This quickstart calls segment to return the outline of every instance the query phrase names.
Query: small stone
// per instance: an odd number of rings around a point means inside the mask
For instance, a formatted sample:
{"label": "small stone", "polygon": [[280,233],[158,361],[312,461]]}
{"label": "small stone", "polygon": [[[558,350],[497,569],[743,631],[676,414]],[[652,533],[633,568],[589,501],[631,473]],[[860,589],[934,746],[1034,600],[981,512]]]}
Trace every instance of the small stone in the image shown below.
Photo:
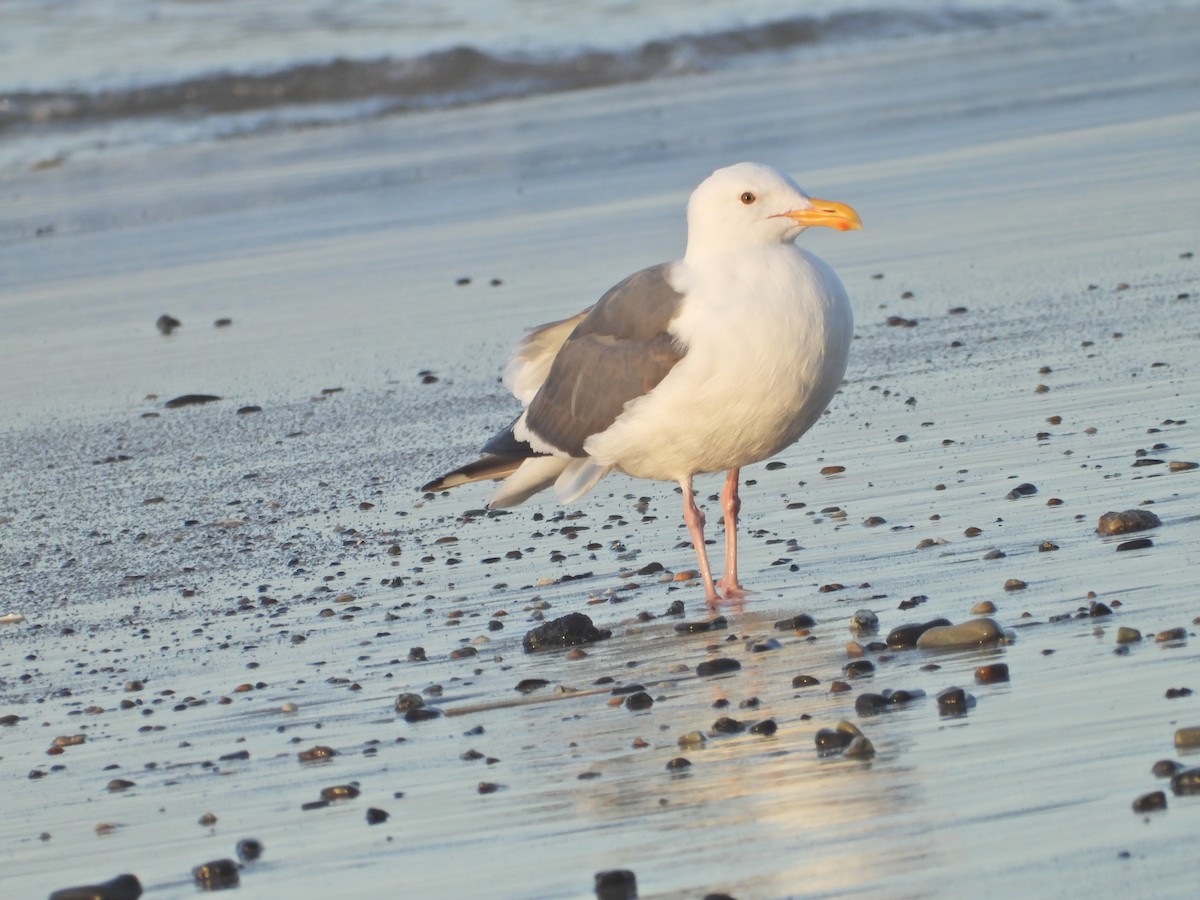
{"label": "small stone", "polygon": [[412,647],[408,652],[407,657],[407,661],[412,662],[427,662],[426,652],[423,647]]}
{"label": "small stone", "polygon": [[181,322],[177,319],[167,314],[162,314],[156,321],[156,328],[164,335],[170,335],[176,329],[181,326]]}
{"label": "small stone", "polygon": [[797,688],[815,686],[820,684],[819,678],[809,675],[796,675],[792,681],[792,687]]}
{"label": "small stone", "polygon": [[859,635],[872,635],[878,633],[879,623],[878,617],[872,610],[866,609],[859,609],[853,615],[849,626],[852,633]]}
{"label": "small stone", "polygon": [[748,730],[751,734],[762,736],[770,736],[775,734],[778,729],[777,723],[772,719],[765,719],[750,726]]}
{"label": "small stone", "polygon": [[716,734],[734,734],[744,732],[747,726],[742,722],[729,717],[722,717],[714,722],[711,731]]}
{"label": "small stone", "polygon": [[997,611],[997,607],[991,600],[985,600],[974,605],[970,610],[970,615],[989,615]]}
{"label": "small stone", "polygon": [[1175,746],[1180,749],[1194,749],[1200,746],[1200,726],[1178,728],[1175,733],[1174,738]]}
{"label": "small stone", "polygon": [[864,736],[858,735],[851,740],[844,750],[844,756],[853,759],[870,759],[874,757],[876,753],[874,746],[870,740]]}
{"label": "small stone", "polygon": [[863,659],[858,659],[850,662],[843,666],[843,672],[850,678],[866,677],[874,674],[875,666],[871,661]]}
{"label": "small stone", "polygon": [[936,627],[943,627],[951,625],[950,621],[943,618],[938,618],[925,623],[907,624],[895,627],[887,634],[886,641],[889,648],[896,649],[905,649],[917,646],[918,640],[924,632]]}
{"label": "small stone", "polygon": [[627,870],[608,870],[596,873],[594,877],[594,889],[597,900],[637,900],[637,884],[634,872]]}
{"label": "small stone", "polygon": [[937,696],[937,702],[940,714],[947,716],[964,715],[974,703],[974,698],[960,687],[950,687],[940,692]]}
{"label": "small stone", "polygon": [[65,888],[54,891],[49,895],[49,900],[135,900],[142,896],[143,889],[137,877],[132,874],[122,874],[108,881],[91,885]]}
{"label": "small stone", "polygon": [[1037,493],[1037,487],[1030,483],[1022,483],[1015,487],[1007,494],[1006,498],[1010,500],[1015,500],[1024,497],[1033,495]]}
{"label": "small stone", "polygon": [[335,785],[321,789],[320,794],[322,799],[330,801],[354,799],[358,797],[360,793],[359,789],[352,785]]}
{"label": "small stone", "polygon": [[1165,695],[1166,699],[1177,699],[1193,695],[1193,690],[1186,687],[1181,687],[1179,688],[1170,688],[1166,690]]}
{"label": "small stone", "polygon": [[678,757],[670,759],[665,767],[669,770],[680,770],[688,768],[692,766],[692,763],[686,757]]}
{"label": "small stone", "polygon": [[317,745],[307,750],[298,752],[298,758],[301,763],[305,763],[319,761],[323,761],[337,755],[337,752],[332,748],[325,746]]}
{"label": "small stone", "polygon": [[426,721],[438,718],[442,714],[440,710],[428,707],[421,707],[407,710],[403,716],[404,720],[409,723],[414,723]]}
{"label": "small stone", "polygon": [[677,633],[684,634],[704,633],[711,631],[724,629],[728,627],[728,622],[725,616],[717,616],[710,620],[698,622],[683,622],[675,624],[674,629]]}
{"label": "small stone", "polygon": [[175,409],[192,405],[201,405],[221,400],[220,396],[203,394],[186,394],[174,398],[164,404],[165,408],[170,409]]}
{"label": "small stone", "polygon": [[1158,632],[1155,636],[1156,642],[1163,643],[1186,641],[1187,636],[1187,632],[1185,628],[1177,627]]}
{"label": "small stone", "polygon": [[1200,468],[1200,463],[1183,461],[1168,461],[1168,470],[1174,472],[1188,471]]}
{"label": "small stone", "polygon": [[394,702],[394,709],[398,712],[403,713],[413,709],[423,708],[425,705],[425,700],[420,694],[412,693],[400,693]]}
{"label": "small stone", "polygon": [[1130,551],[1148,549],[1154,546],[1151,538],[1139,538],[1123,542],[1117,545],[1116,550],[1118,552]]}
{"label": "small stone", "polygon": [[377,808],[371,807],[366,810],[366,820],[369,825],[376,825],[387,821],[389,814],[384,810]]}
{"label": "small stone", "polygon": [[815,626],[816,622],[811,615],[802,613],[787,619],[781,620],[774,623],[774,629],[789,631],[792,630],[802,630],[809,629]]}
{"label": "small stone", "polygon": [[1006,580],[1003,587],[1005,591],[1012,592],[1024,590],[1027,586],[1026,582],[1020,579],[1012,578]]}
{"label": "small stone", "polygon": [[1180,771],[1171,778],[1171,790],[1176,796],[1200,794],[1200,768],[1193,768]]}
{"label": "small stone", "polygon": [[107,785],[107,790],[112,793],[122,792],[136,786],[135,782],[125,779],[118,778],[110,781]]}
{"label": "small stone", "polygon": [[707,737],[701,732],[697,731],[692,731],[680,736],[677,741],[678,745],[683,749],[703,747],[707,741]]}
{"label": "small stone", "polygon": [[699,677],[708,677],[727,673],[741,669],[740,662],[734,659],[728,658],[715,658],[717,659],[707,660],[697,665],[695,674]]}
{"label": "small stone", "polygon": [[210,827],[216,824],[217,818],[212,812],[207,812],[202,815],[198,821],[198,824],[205,827]]}
{"label": "small stone", "polygon": [[862,693],[855,699],[855,709],[858,714],[865,717],[880,714],[891,706],[889,699],[883,695],[872,693]]}
{"label": "small stone", "polygon": [[528,694],[546,687],[550,685],[550,681],[539,678],[528,678],[522,680],[515,686],[515,690],[524,694]]}
{"label": "small stone", "polygon": [[239,858],[244,862],[248,862],[256,860],[261,857],[264,849],[262,843],[256,839],[249,838],[239,840],[236,846],[236,851]]}
{"label": "small stone", "polygon": [[920,649],[940,649],[975,646],[983,646],[1000,642],[1005,637],[999,625],[992,618],[978,618],[956,625],[941,626],[928,629],[917,639],[916,646]]}
{"label": "small stone", "polygon": [[844,731],[826,728],[818,729],[814,739],[819,755],[823,756],[841,752],[850,744],[855,736]]}
{"label": "small stone", "polygon": [[1131,509],[1120,512],[1107,512],[1100,516],[1096,532],[1103,535],[1113,535],[1145,530],[1162,526],[1161,520],[1152,512],[1142,509]]}
{"label": "small stone", "polygon": [[1182,765],[1176,761],[1167,759],[1163,759],[1156,762],[1152,767],[1151,773],[1156,777],[1161,778],[1169,778],[1173,776],[1182,769]]}
{"label": "small stone", "polygon": [[1090,602],[1088,612],[1089,617],[1103,617],[1112,615],[1112,609],[1107,605],[1102,602],[1094,600]]}
{"label": "small stone", "polygon": [[1162,791],[1154,791],[1140,796],[1133,802],[1132,807],[1134,812],[1139,814],[1162,810],[1167,808],[1166,794]]}
{"label": "small stone", "polygon": [[550,649],[556,649],[604,640],[612,637],[609,629],[597,629],[588,615],[580,613],[571,613],[534,628],[523,637],[523,649],[528,653]]}
{"label": "small stone", "polygon": [[638,691],[626,697],[624,703],[627,708],[634,711],[639,711],[648,709],[653,706],[654,701],[650,694],[644,691]]}
{"label": "small stone", "polygon": [[1142,641],[1142,634],[1138,629],[1126,626],[1122,626],[1117,629],[1116,636],[1116,642],[1119,644],[1126,644],[1138,642]]}
{"label": "small stone", "polygon": [[192,870],[193,879],[203,890],[217,890],[234,887],[239,883],[239,866],[231,859],[223,858],[199,865]]}
{"label": "small stone", "polygon": [[830,693],[837,693],[848,692],[852,690],[852,686],[847,682],[839,680],[831,682],[829,689]]}
{"label": "small stone", "polygon": [[477,786],[477,792],[482,795],[486,795],[494,793],[500,790],[502,786],[498,784],[484,781],[486,782],[480,782]]}
{"label": "small stone", "polygon": [[989,684],[1007,682],[1010,680],[1009,675],[1009,670],[1007,664],[1001,663],[996,663],[977,667],[974,674],[976,683],[983,684]]}

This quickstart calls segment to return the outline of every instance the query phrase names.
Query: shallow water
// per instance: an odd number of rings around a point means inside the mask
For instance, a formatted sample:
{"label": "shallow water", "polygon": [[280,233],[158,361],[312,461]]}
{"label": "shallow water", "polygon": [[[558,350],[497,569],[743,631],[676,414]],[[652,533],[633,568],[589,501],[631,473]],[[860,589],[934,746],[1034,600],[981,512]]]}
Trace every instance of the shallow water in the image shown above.
{"label": "shallow water", "polygon": [[[1166,700],[1166,689],[1194,685],[1197,645],[1144,642],[1114,656],[1116,627],[1193,629],[1197,472],[1133,466],[1140,448],[1163,460],[1200,461],[1194,413],[1197,320],[1193,148],[1200,132],[1189,20],[1146,20],[1128,58],[1129,28],[981,37],[976,45],[724,73],[656,90],[617,88],[267,140],[167,150],[131,165],[75,164],[1,182],[5,270],[0,508],[4,608],[27,622],[0,626],[0,716],[0,758],[11,775],[0,839],[7,850],[4,893],[22,897],[135,871],[153,898],[191,894],[190,870],[254,836],[267,852],[241,872],[241,895],[370,896],[398,887],[415,896],[588,897],[597,870],[634,869],[642,896],[975,896],[1190,893],[1196,798],[1145,818],[1130,811],[1180,726],[1200,724],[1197,696]],[[803,238],[839,270],[855,302],[858,331],[847,383],[821,424],[743,490],[742,577],[755,592],[724,631],[679,637],[663,611],[678,597],[692,622],[705,617],[700,589],[631,573],[653,561],[677,571],[693,565],[672,489],[611,477],[576,511],[535,503],[504,516],[483,516],[484,487],[423,499],[414,486],[464,457],[512,412],[495,375],[520,328],[584,306],[618,274],[679,252],[683,199],[706,169],[742,156],[782,163],[811,191],[858,207],[866,232]],[[869,653],[878,670],[838,695],[851,613],[874,608],[882,628],[944,616],[960,622],[984,599],[1014,640],[990,651]],[[615,633],[578,660],[520,652],[539,600],[547,618],[579,610]],[[1148,504],[1163,520],[1149,549],[1125,552],[1093,532],[1100,513]],[[872,762],[817,757],[812,735],[844,718],[857,723],[879,751]],[[702,750],[680,750],[676,739],[723,716],[778,722],[774,737],[714,736]],[[396,694],[439,684],[442,719],[408,725],[392,710]],[[853,698],[888,688],[924,689],[926,699],[879,717],[859,718]],[[589,690],[603,677],[646,684],[656,704],[636,714]],[[526,677],[581,690],[579,695],[508,707]],[[968,688],[978,702],[963,718],[941,718],[933,695],[952,684]],[[696,679],[695,664],[719,654],[743,663],[731,677]],[[303,812],[323,787],[352,783],[360,797]],[[167,398],[201,390],[223,396],[215,405],[163,410]],[[803,610],[819,620],[809,639],[771,626]],[[1088,591],[1115,610],[1113,617],[1049,620],[1088,606]],[[976,666],[1007,662],[1010,684],[974,685]],[[319,743],[340,753],[326,764],[301,765],[295,754]],[[153,330],[163,311],[185,321],[169,339]],[[47,756],[53,738],[78,734],[87,741]],[[1022,481],[1038,486],[1032,497],[1004,499]],[[807,672],[822,685],[796,691],[791,678]],[[673,775],[665,763],[682,754],[694,765]],[[391,815],[368,827],[368,806]]]}

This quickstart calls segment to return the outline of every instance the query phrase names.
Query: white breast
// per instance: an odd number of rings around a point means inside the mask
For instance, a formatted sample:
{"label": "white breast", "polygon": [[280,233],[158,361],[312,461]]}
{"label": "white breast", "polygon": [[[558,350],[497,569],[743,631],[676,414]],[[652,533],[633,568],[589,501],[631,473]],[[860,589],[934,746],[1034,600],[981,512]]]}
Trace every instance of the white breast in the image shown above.
{"label": "white breast", "polygon": [[792,244],[766,246],[751,254],[741,250],[736,261],[714,258],[700,269],[686,261],[676,266],[673,285],[685,295],[683,307],[670,328],[688,352],[655,390],[631,403],[609,429],[589,439],[584,448],[599,464],[615,466],[633,476],[670,480],[747,465],[772,456],[798,439],[819,418],[843,379],[853,329],[851,307],[841,282],[826,264]]}

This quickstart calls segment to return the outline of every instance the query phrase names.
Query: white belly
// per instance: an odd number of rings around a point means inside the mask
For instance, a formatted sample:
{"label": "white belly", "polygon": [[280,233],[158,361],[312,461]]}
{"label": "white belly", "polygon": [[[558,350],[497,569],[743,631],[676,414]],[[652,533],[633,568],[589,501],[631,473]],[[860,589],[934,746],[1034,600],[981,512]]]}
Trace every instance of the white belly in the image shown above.
{"label": "white belly", "polygon": [[823,262],[791,244],[766,249],[760,264],[744,266],[732,276],[707,277],[707,273],[684,270],[680,287],[687,294],[684,306],[671,328],[688,353],[653,391],[627,405],[624,413],[605,432],[592,436],[584,447],[594,460],[638,477],[671,480],[743,466],[768,458],[797,440],[822,414],[844,376],[853,326],[850,305],[839,279]]}

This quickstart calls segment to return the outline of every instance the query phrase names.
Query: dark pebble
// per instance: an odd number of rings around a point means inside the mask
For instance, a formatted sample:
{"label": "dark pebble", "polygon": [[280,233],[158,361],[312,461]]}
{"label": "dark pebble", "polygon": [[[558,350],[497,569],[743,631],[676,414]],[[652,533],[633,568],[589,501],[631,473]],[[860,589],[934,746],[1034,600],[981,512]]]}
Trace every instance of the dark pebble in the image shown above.
{"label": "dark pebble", "polygon": [[1151,770],[1154,776],[1160,778],[1170,778],[1180,771],[1182,765],[1176,761],[1167,759],[1156,761]]}
{"label": "dark pebble", "polygon": [[880,694],[870,693],[863,693],[858,696],[855,701],[855,709],[858,714],[865,717],[879,714],[891,705],[889,699]]}
{"label": "dark pebble", "polygon": [[873,675],[875,670],[875,665],[871,661],[863,659],[858,659],[850,662],[843,666],[843,672],[849,677],[855,678]]}
{"label": "dark pebble", "polygon": [[1036,486],[1030,483],[1022,483],[1015,487],[1006,495],[1006,499],[1013,500],[1036,494],[1037,490]]}
{"label": "dark pebble", "polygon": [[940,692],[937,696],[938,711],[943,715],[964,715],[973,704],[974,698],[959,687],[950,687]]}
{"label": "dark pebble", "polygon": [[142,887],[137,877],[132,874],[122,874],[108,881],[92,885],[65,888],[52,892],[49,896],[49,900],[137,900],[142,894]]}
{"label": "dark pebble", "polygon": [[728,623],[726,617],[722,616],[717,616],[710,620],[699,622],[684,622],[678,623],[674,626],[674,630],[678,633],[685,634],[702,633],[711,631],[724,629],[728,627]]}
{"label": "dark pebble", "polygon": [[674,600],[668,607],[664,614],[670,616],[680,616],[685,614],[685,606],[682,600]]}
{"label": "dark pebble", "polygon": [[820,681],[816,677],[809,675],[798,675],[793,678],[791,687],[796,688],[819,685]]}
{"label": "dark pebble", "polygon": [[261,857],[264,848],[261,842],[256,839],[251,838],[247,838],[238,841],[236,848],[237,856],[244,862],[248,862],[256,860]]}
{"label": "dark pebble", "polygon": [[625,701],[625,706],[629,709],[635,711],[639,711],[652,708],[654,701],[650,694],[644,691],[639,691],[628,696]]}
{"label": "dark pebble", "polygon": [[618,686],[612,689],[611,693],[615,696],[627,695],[641,691],[645,691],[645,685],[635,683]]}
{"label": "dark pebble", "polygon": [[611,630],[596,628],[590,617],[582,613],[571,613],[538,626],[525,634],[523,641],[524,652],[531,652],[575,646],[604,640],[611,637]]}
{"label": "dark pebble", "polygon": [[719,734],[735,734],[740,733],[746,730],[746,725],[742,722],[729,717],[722,717],[715,721],[712,727],[712,732]]}
{"label": "dark pebble", "polygon": [[777,640],[772,638],[764,641],[757,642],[751,645],[750,651],[755,653],[768,652],[780,649],[783,645]]}
{"label": "dark pebble", "polygon": [[407,661],[412,662],[427,662],[426,652],[423,647],[412,647],[407,654]]}
{"label": "dark pebble", "polygon": [[1145,813],[1167,809],[1166,794],[1162,791],[1155,791],[1140,796],[1133,802],[1132,807],[1135,813]]}
{"label": "dark pebble", "polygon": [[502,786],[498,784],[489,782],[480,782],[477,787],[477,792],[482,795],[492,794],[499,790]]}
{"label": "dark pebble", "polygon": [[976,682],[980,684],[990,684],[1010,681],[1008,664],[1000,663],[981,666],[976,669],[974,675]]}
{"label": "dark pebble", "polygon": [[324,788],[320,791],[321,798],[329,801],[353,799],[358,797],[360,793],[359,789],[352,785],[335,785]]}
{"label": "dark pebble", "polygon": [[1191,768],[1179,772],[1171,778],[1171,791],[1177,795],[1189,795],[1200,794],[1200,768]]}
{"label": "dark pebble", "polygon": [[528,694],[548,686],[550,683],[548,680],[539,678],[528,678],[522,680],[516,685],[515,690],[524,694]]}
{"label": "dark pebble", "polygon": [[199,865],[192,870],[193,879],[203,890],[217,890],[236,886],[239,882],[239,867],[232,859],[224,858]]}
{"label": "dark pebble", "polygon": [[920,689],[904,690],[906,689],[899,689],[895,690],[885,690],[884,695],[892,705],[903,705],[925,698],[925,692]]}
{"label": "dark pebble", "polygon": [[170,409],[174,409],[188,406],[205,404],[221,400],[219,396],[203,394],[186,394],[175,398],[165,403],[165,408]]}
{"label": "dark pebble", "polygon": [[688,768],[692,766],[692,764],[686,757],[679,757],[669,760],[666,766],[668,770],[679,770]]}
{"label": "dark pebble", "polygon": [[437,718],[441,716],[441,711],[436,709],[425,707],[410,709],[406,711],[403,717],[406,722],[413,723],[425,721]]}
{"label": "dark pebble", "polygon": [[596,873],[594,877],[594,889],[597,900],[637,900],[637,884],[635,874],[629,870],[608,870]]}
{"label": "dark pebble", "polygon": [[369,825],[374,825],[386,822],[389,817],[389,813],[381,809],[372,807],[367,809],[366,814],[366,820]]}
{"label": "dark pebble", "polygon": [[774,623],[774,627],[779,630],[799,630],[812,628],[817,624],[811,615],[802,613],[790,618],[778,621]]}
{"label": "dark pebble", "polygon": [[707,677],[727,673],[741,669],[741,664],[737,660],[729,658],[718,658],[711,660],[707,660],[697,665],[696,671],[696,675],[700,677]]}
{"label": "dark pebble", "polygon": [[301,763],[305,763],[324,760],[337,755],[337,752],[332,748],[325,746],[317,745],[307,750],[298,752],[298,758]]}
{"label": "dark pebble", "polygon": [[422,708],[426,705],[424,699],[421,695],[414,693],[402,693],[395,698],[394,707],[397,712],[406,712],[410,710]]}
{"label": "dark pebble", "polygon": [[180,327],[182,323],[177,319],[167,314],[162,314],[156,321],[156,327],[163,335],[170,335],[176,328]]}
{"label": "dark pebble", "polygon": [[775,734],[778,729],[777,723],[772,719],[765,719],[750,726],[748,731],[753,734],[763,736],[770,736]]}
{"label": "dark pebble", "polygon": [[1173,642],[1186,640],[1187,634],[1186,629],[1182,627],[1177,627],[1158,632],[1155,636],[1155,641],[1161,643]]}
{"label": "dark pebble", "polygon": [[1193,694],[1193,690],[1186,687],[1182,687],[1180,688],[1169,688],[1165,693],[1166,699],[1176,699],[1189,696]]}
{"label": "dark pebble", "polygon": [[1161,520],[1152,511],[1141,509],[1131,509],[1120,512],[1109,511],[1100,516],[1096,532],[1103,535],[1113,535],[1145,530],[1161,526]]}
{"label": "dark pebble", "polygon": [[1102,602],[1096,601],[1090,601],[1088,613],[1090,617],[1102,617],[1112,615],[1112,609],[1107,605]]}
{"label": "dark pebble", "polygon": [[827,755],[840,752],[848,746],[855,736],[846,731],[823,728],[818,730],[814,739],[819,755]]}
{"label": "dark pebble", "polygon": [[888,634],[886,640],[887,645],[893,649],[905,649],[915,647],[918,640],[923,633],[931,628],[936,627],[948,626],[952,623],[946,618],[938,618],[925,623],[907,624],[895,627]]}
{"label": "dark pebble", "polygon": [[1139,538],[1119,543],[1116,548],[1117,552],[1147,549],[1153,547],[1153,541],[1149,538]]}

